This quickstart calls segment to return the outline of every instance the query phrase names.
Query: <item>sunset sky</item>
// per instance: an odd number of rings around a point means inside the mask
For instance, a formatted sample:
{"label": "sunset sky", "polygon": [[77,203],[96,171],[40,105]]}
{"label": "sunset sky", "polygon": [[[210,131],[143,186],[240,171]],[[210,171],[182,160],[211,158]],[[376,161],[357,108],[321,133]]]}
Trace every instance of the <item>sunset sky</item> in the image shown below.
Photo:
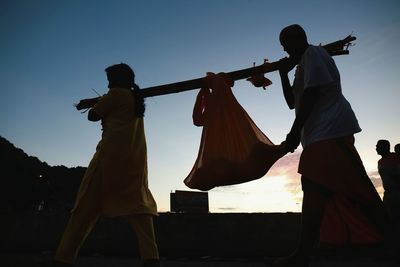
{"label": "sunset sky", "polygon": [[[393,145],[400,142],[400,18],[400,2],[395,0],[369,1],[283,1],[249,0],[186,1],[180,0],[161,1],[37,0],[1,0],[0,5],[0,134],[29,155],[35,156],[51,165],[87,166],[94,152],[101,133],[99,124],[87,121],[86,115],[76,111],[72,105],[83,98],[96,96],[92,88],[102,94],[107,92],[107,82],[104,70],[107,66],[122,62],[129,64],[135,70],[137,82],[142,88],[202,77],[208,72],[227,72],[262,63],[264,58],[274,61],[286,56],[278,40],[280,29],[296,22],[304,27],[312,44],[328,43],[352,34],[357,37],[349,55],[334,57],[341,74],[343,93],[353,107],[363,131],[356,135],[356,146],[371,177],[381,193],[379,176],[376,171],[377,156],[374,148],[378,139],[388,139]],[[145,119],[149,167],[149,184],[158,204],[159,211],[169,211],[169,193],[174,190],[189,190],[182,182],[191,169],[197,155],[202,130],[192,124],[191,114],[197,90],[182,93],[148,98]],[[210,211],[215,212],[274,212],[299,211],[301,204],[301,189],[297,172],[297,164],[301,148],[278,161],[265,177],[246,184],[217,188],[210,191]],[[268,77],[273,83],[266,91],[252,87],[247,81],[237,81],[233,89],[235,96],[263,132],[275,143],[283,141],[292,124],[294,113],[285,105],[278,73],[270,73]]]}

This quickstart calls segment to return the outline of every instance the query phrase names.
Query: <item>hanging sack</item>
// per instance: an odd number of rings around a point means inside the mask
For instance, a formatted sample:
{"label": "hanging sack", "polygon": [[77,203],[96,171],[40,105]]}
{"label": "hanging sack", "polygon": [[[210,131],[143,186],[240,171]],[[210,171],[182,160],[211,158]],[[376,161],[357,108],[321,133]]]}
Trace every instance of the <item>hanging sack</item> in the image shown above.
{"label": "hanging sack", "polygon": [[202,126],[203,128],[199,151],[196,161],[189,175],[185,178],[184,182],[189,188],[202,190],[206,191],[218,186],[238,184],[254,180],[263,177],[274,163],[285,154],[283,145],[274,145],[268,138],[256,125],[240,104],[238,103],[231,90],[233,83],[226,74],[222,73],[216,75],[211,73],[207,73],[206,83],[208,88],[202,88],[197,97],[193,112],[193,121],[196,126]]}

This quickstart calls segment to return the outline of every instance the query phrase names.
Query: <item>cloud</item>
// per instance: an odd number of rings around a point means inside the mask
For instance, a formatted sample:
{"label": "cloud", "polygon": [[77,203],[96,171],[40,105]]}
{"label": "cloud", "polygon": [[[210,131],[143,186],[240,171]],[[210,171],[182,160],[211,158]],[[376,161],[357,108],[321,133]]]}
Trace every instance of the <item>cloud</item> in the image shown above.
{"label": "cloud", "polygon": [[[296,200],[301,201],[302,197],[301,183],[300,179],[300,175],[297,171],[298,169],[298,165],[301,153],[300,151],[294,153],[286,155],[274,164],[274,165],[267,174],[265,178],[272,176],[284,176],[286,179],[286,184],[285,188],[291,193],[293,194]],[[382,197],[384,191],[381,179],[377,169],[372,170],[368,171],[368,175],[380,196]]]}
{"label": "cloud", "polygon": [[300,175],[297,170],[298,170],[298,166],[301,153],[301,151],[286,155],[275,163],[266,176],[280,176],[286,178],[286,183],[285,188],[294,195],[298,195],[301,192]]}
{"label": "cloud", "polygon": [[368,175],[370,178],[373,184],[381,197],[382,199],[384,191],[384,190],[381,177],[380,176],[378,172],[379,171],[375,169],[373,170],[368,171]]}
{"label": "cloud", "polygon": [[267,174],[267,176],[285,176],[289,177],[298,175],[297,171],[298,167],[299,159],[300,159],[301,151],[299,151],[285,156],[278,160],[272,167]]}
{"label": "cloud", "polygon": [[231,185],[221,186],[213,188],[210,192],[217,193],[224,193],[228,192],[230,193],[241,194],[246,195],[251,193],[251,192],[243,190],[243,184],[239,184],[237,185]]}
{"label": "cloud", "polygon": [[[229,212],[246,211],[251,212],[260,211],[264,212],[283,211],[300,211],[303,196],[303,192],[301,187],[300,174],[297,172],[301,151],[288,154],[276,162],[266,175],[262,178],[248,183],[228,186],[218,187],[210,191],[210,210],[217,212]],[[382,197],[383,193],[382,182],[376,169],[367,172],[378,192]]]}
{"label": "cloud", "polygon": [[[301,154],[301,151],[290,154],[288,154],[277,161],[271,168],[263,178],[264,179],[268,179],[274,177],[281,177],[286,179],[286,183],[285,188],[290,192],[296,194],[301,191],[300,180],[300,176],[297,172],[299,159]],[[232,193],[246,195],[250,194],[254,194],[254,188],[247,188],[246,184],[240,184],[238,185],[234,185],[218,187],[212,189],[212,192],[217,193]]]}
{"label": "cloud", "polygon": [[229,211],[227,212],[232,211],[237,211],[238,209],[239,208],[231,207],[220,207],[215,209],[218,210],[226,212]]}

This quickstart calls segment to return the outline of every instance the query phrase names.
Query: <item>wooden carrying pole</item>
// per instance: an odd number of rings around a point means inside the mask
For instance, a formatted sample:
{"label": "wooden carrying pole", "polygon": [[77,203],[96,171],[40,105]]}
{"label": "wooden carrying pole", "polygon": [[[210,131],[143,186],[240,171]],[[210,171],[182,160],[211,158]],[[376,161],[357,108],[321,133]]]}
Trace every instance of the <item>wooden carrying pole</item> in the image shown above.
{"label": "wooden carrying pole", "polygon": [[[141,91],[143,97],[149,97],[162,95],[175,93],[201,88],[205,85],[204,77],[200,78],[174,83],[144,88]],[[264,64],[257,66],[239,70],[226,73],[233,80],[238,80],[247,78],[254,75],[266,73],[275,71],[279,69],[280,61],[276,61],[264,65]],[[323,46],[328,52],[331,56],[344,55],[349,54],[348,47],[352,45],[351,42],[357,39],[355,37],[350,35],[345,38],[341,40],[324,45]]]}

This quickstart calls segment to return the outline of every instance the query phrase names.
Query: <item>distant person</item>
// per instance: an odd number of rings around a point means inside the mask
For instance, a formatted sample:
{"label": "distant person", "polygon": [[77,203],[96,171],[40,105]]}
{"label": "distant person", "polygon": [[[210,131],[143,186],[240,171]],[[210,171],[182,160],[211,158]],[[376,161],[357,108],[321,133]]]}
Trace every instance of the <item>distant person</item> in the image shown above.
{"label": "distant person", "polygon": [[396,144],[394,148],[394,152],[395,152],[397,156],[400,156],[400,144]]}
{"label": "distant person", "polygon": [[34,184],[33,182],[32,190],[34,194],[34,206],[36,211],[42,211],[47,210],[49,209],[50,197],[52,192],[49,182],[48,177],[43,175],[40,175],[34,179]]}
{"label": "distant person", "polygon": [[[355,140],[353,135],[361,131],[355,115],[349,103],[342,94],[339,72],[332,58],[322,46],[309,45],[305,31],[298,24],[288,26],[281,31],[279,39],[284,50],[288,53],[289,57],[281,60],[281,66],[279,70],[284,96],[290,109],[295,109],[296,118],[291,129],[284,142],[288,151],[293,152],[302,142],[303,150],[299,164],[303,194],[302,213],[302,223],[299,243],[296,250],[291,256],[275,261],[273,266],[309,266],[310,255],[319,236],[320,243],[342,246],[358,244],[377,244],[383,241],[383,229],[385,225],[385,214],[381,199],[366,173],[359,155],[354,145]],[[293,85],[289,81],[288,74],[297,64]]]}
{"label": "distant person", "polygon": [[139,93],[139,88],[135,83],[135,74],[128,65],[122,63],[106,68],[109,91],[103,96],[99,98],[81,100],[77,106],[77,110],[89,108],[88,119],[95,122],[101,120],[102,124],[102,139],[98,144],[94,155],[83,178],[70,219],[64,233],[54,258],[53,266],[72,266],[76,259],[80,248],[86,238],[91,231],[99,217],[103,216],[126,219],[131,225],[137,236],[141,259],[141,267],[159,266],[159,257],[153,225],[153,216],[157,215],[156,203],[148,187],[147,158],[147,153],[143,119],[145,109],[144,100]]}
{"label": "distant person", "polygon": [[390,142],[387,140],[378,140],[376,146],[376,150],[377,154],[381,156],[378,162],[378,171],[382,180],[384,191],[383,202],[389,213],[396,223],[400,223],[399,217],[400,215],[400,158],[396,153],[390,152]]}

